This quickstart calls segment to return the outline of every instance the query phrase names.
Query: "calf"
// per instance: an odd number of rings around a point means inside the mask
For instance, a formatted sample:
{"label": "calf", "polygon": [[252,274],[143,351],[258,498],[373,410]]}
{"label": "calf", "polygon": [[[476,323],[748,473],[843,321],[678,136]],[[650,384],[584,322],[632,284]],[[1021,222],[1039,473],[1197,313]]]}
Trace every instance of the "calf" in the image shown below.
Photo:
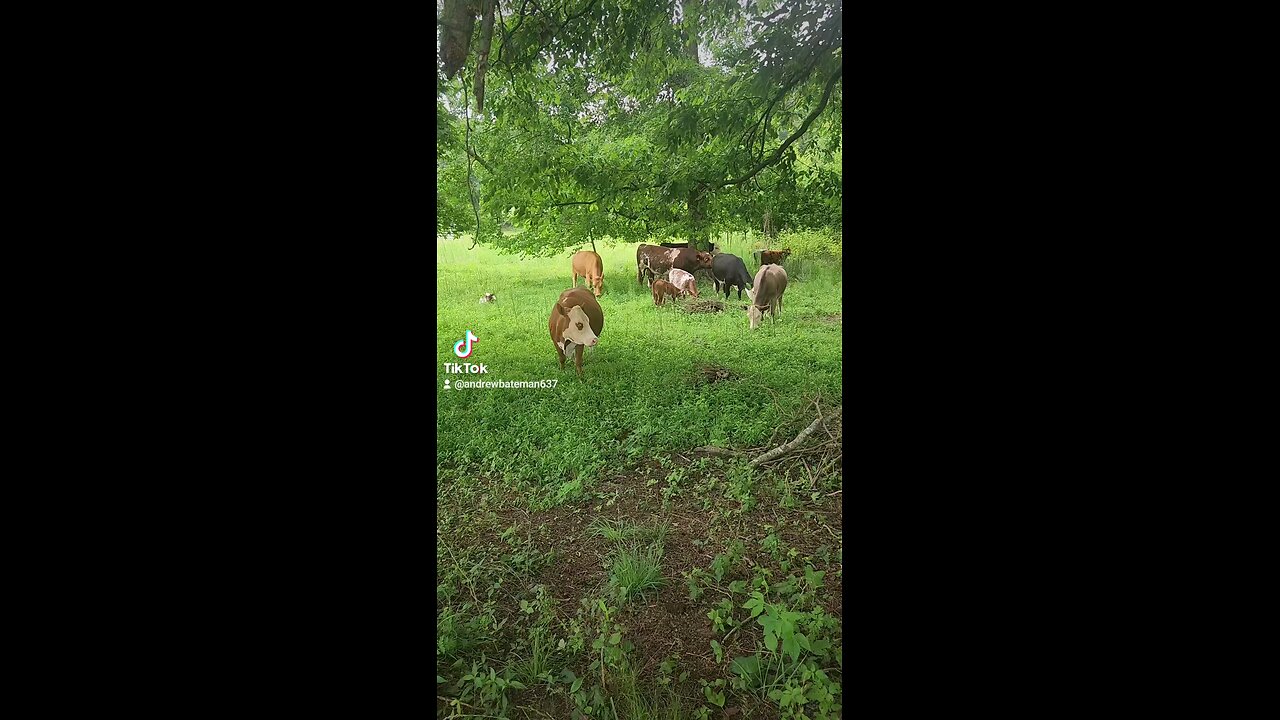
{"label": "calf", "polygon": [[576,283],[579,277],[585,278],[588,286],[598,299],[602,294],[602,280],[603,276],[602,261],[599,255],[592,251],[582,251],[572,255],[573,286],[577,287]]}
{"label": "calf", "polygon": [[484,304],[489,303],[496,302],[496,297],[494,293],[487,293],[481,297],[478,304]]}
{"label": "calf", "polygon": [[672,268],[668,274],[668,281],[683,293],[690,295],[695,298],[699,297],[695,278],[692,274],[680,269]]}
{"label": "calf", "polygon": [[744,262],[741,258],[735,255],[722,253],[715,256],[712,267],[712,278],[717,292],[723,287],[726,300],[728,300],[731,287],[736,286],[738,291],[738,299],[742,299],[742,290],[747,289],[749,300],[752,296],[753,282]]}
{"label": "calf", "polygon": [[549,331],[557,353],[560,370],[564,369],[566,357],[572,353],[578,376],[582,376],[583,348],[596,345],[604,323],[603,310],[592,294],[584,289],[574,287],[563,292],[553,307],[549,318]]}
{"label": "calf", "polygon": [[762,265],[769,264],[781,264],[792,252],[789,248],[779,251],[762,251],[760,254],[760,261]]}
{"label": "calf", "polygon": [[651,286],[651,290],[654,302],[656,306],[663,306],[666,297],[679,297],[682,293],[680,289],[665,280],[656,279]]}
{"label": "calf", "polygon": [[637,273],[638,283],[648,281],[651,286],[653,278],[665,276],[671,268],[680,269],[693,274],[700,270],[709,270],[713,260],[713,254],[688,248],[669,248],[641,243],[637,249]]}
{"label": "calf", "polygon": [[755,288],[752,303],[747,309],[752,330],[757,329],[762,321],[763,315],[766,310],[770,313],[775,323],[782,306],[782,297],[787,285],[787,273],[781,266],[774,264],[766,264],[761,266],[755,277]]}

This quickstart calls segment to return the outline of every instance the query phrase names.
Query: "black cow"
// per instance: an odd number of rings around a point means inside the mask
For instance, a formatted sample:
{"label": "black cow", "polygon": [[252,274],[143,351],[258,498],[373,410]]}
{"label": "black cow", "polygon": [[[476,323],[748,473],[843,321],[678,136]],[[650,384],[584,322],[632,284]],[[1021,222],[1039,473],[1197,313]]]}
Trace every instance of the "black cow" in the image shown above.
{"label": "black cow", "polygon": [[711,270],[716,292],[723,288],[726,300],[729,298],[731,287],[736,286],[738,291],[738,300],[742,298],[742,290],[747,288],[749,299],[752,294],[753,282],[744,262],[740,257],[731,254],[721,253],[714,257]]}

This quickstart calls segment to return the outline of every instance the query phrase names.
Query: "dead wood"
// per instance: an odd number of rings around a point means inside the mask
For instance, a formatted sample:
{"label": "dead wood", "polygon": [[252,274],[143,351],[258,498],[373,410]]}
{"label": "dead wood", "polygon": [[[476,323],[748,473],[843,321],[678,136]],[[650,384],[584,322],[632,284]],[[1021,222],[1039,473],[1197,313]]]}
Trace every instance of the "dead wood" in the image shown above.
{"label": "dead wood", "polygon": [[[824,419],[819,411],[818,416],[810,425],[803,430],[791,441],[759,456],[752,460],[749,464],[755,466],[774,460],[791,451],[800,445],[823,423]],[[842,406],[838,406],[835,411],[835,416],[840,414]]]}

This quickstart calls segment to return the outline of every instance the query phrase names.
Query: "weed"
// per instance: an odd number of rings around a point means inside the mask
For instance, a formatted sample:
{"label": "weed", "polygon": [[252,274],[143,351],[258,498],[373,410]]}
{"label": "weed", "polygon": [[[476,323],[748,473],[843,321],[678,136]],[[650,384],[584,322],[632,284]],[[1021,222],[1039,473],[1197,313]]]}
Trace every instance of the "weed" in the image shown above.
{"label": "weed", "polygon": [[610,582],[618,591],[620,597],[625,600],[641,595],[660,586],[662,582],[661,563],[663,552],[661,545],[653,545],[645,547],[634,546],[617,552],[611,565]]}

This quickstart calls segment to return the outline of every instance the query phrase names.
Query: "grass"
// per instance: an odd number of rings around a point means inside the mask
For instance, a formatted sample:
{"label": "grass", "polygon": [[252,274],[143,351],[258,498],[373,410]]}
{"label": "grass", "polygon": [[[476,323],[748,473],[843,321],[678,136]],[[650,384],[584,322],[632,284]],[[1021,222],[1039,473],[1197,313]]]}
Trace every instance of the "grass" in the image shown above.
{"label": "grass", "polygon": [[622,599],[627,600],[640,596],[659,587],[662,583],[661,565],[662,553],[661,545],[644,547],[635,546],[619,550],[613,561],[610,573],[610,580]]}
{"label": "grass", "polygon": [[[570,284],[569,249],[553,258],[506,257],[463,238],[437,241],[437,387],[460,380],[557,380],[554,389],[439,390],[437,401],[437,717],[703,720],[732,714],[740,720],[840,717],[842,682],[842,516],[837,495],[843,484],[841,457],[821,448],[759,467],[747,463],[756,453],[789,440],[814,419],[815,402],[825,414],[842,403],[841,280],[839,268],[794,255],[785,263],[790,277],[781,319],[750,332],[743,301],[731,295],[724,312],[697,312],[691,299],[654,308],[648,287],[635,281],[635,244],[596,243],[605,265],[604,328],[578,379],[571,363],[560,372],[546,325],[551,305]],[[742,256],[754,275],[748,236],[720,237],[721,250]],[[471,358],[456,359],[451,348],[469,329],[477,338]],[[485,364],[485,375],[448,374],[445,363]],[[700,277],[701,305],[709,298],[725,301]],[[695,450],[705,445],[739,451],[728,455]],[[839,449],[839,441],[824,432],[816,440]],[[498,295],[494,305],[477,302],[486,291]]]}
{"label": "grass", "polygon": [[[559,380],[554,390],[441,390],[437,398],[438,458],[446,478],[480,473],[546,489],[538,494],[548,505],[577,498],[610,466],[623,465],[653,454],[705,445],[748,446],[761,442],[816,392],[835,399],[841,395],[841,325],[824,320],[841,312],[841,284],[837,268],[810,267],[788,286],[781,318],[753,332],[735,293],[726,312],[688,314],[675,302],[656,309],[647,286],[636,281],[634,243],[614,246],[596,242],[604,263],[604,325],[599,344],[585,353],[582,380],[569,364],[560,372],[547,327],[549,312],[561,292],[571,286],[570,250],[553,259],[504,256],[483,247],[468,251],[468,238],[437,241],[437,388],[446,380]],[[486,364],[487,375],[448,375],[443,364],[459,362],[452,347],[469,329],[479,338],[468,362]],[[721,365],[734,373],[729,381],[704,383],[699,367]],[[754,271],[745,239],[724,238],[725,252],[737,251]],[[482,305],[477,302],[485,292],[496,292],[498,302]],[[700,280],[704,298],[713,294],[709,281]]]}

